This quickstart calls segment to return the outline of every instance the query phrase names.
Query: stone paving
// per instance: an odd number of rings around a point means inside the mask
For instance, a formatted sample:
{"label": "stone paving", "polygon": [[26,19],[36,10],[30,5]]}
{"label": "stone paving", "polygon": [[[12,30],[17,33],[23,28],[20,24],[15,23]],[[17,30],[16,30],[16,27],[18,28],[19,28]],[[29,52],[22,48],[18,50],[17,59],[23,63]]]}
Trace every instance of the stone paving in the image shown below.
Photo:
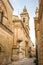
{"label": "stone paving", "polygon": [[26,58],[25,59],[18,61],[12,63],[12,65],[37,65],[34,63],[34,59],[36,58],[28,58],[30,59]]}

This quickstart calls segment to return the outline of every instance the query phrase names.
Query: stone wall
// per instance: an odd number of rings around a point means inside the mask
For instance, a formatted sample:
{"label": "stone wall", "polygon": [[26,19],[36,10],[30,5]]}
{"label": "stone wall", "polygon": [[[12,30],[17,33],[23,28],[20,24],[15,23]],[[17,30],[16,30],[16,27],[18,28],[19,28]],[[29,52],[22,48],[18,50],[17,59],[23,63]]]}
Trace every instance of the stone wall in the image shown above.
{"label": "stone wall", "polygon": [[[12,28],[12,12],[13,10],[8,0],[0,0],[0,13],[2,13],[2,15],[1,19],[2,19],[0,23],[0,65],[5,65],[10,63],[11,62],[12,50],[13,41],[12,30],[11,32]],[[10,13],[10,14],[9,15],[9,13]]]}
{"label": "stone wall", "polygon": [[12,49],[12,36],[1,28],[0,29],[0,64],[3,65],[4,65],[10,62],[11,61]]}
{"label": "stone wall", "polygon": [[[37,21],[35,18],[35,24],[37,25],[35,25],[36,37],[36,42],[38,55],[38,65],[43,65],[43,0],[39,0],[39,16]],[[36,24],[36,22],[37,22],[37,23]]]}
{"label": "stone wall", "polygon": [[12,30],[12,21],[13,9],[10,4],[8,0],[3,1],[5,0],[0,0],[0,9],[2,10],[3,14],[3,24],[11,30]]}

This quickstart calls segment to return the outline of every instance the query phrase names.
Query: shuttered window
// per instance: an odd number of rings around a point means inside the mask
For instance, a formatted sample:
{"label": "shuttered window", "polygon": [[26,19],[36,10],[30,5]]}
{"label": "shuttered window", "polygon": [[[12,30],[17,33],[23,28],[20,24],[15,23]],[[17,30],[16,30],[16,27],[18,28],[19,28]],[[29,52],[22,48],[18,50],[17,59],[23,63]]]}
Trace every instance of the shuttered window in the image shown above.
{"label": "shuttered window", "polygon": [[25,23],[25,18],[23,18],[23,22]]}

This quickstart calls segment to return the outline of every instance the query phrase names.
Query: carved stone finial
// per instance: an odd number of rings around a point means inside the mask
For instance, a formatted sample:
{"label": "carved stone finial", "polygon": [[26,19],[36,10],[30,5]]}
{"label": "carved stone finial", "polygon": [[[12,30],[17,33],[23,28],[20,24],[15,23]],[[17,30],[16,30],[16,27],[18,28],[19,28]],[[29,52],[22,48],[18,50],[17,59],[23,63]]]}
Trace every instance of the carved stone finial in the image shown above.
{"label": "carved stone finial", "polygon": [[38,17],[39,11],[38,6],[36,9],[36,17]]}

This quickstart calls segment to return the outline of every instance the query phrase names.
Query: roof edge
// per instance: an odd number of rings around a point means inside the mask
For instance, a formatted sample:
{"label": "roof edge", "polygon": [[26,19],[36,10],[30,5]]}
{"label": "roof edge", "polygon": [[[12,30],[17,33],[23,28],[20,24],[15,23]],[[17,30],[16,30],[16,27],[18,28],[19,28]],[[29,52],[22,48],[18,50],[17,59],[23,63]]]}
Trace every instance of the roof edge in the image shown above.
{"label": "roof edge", "polygon": [[9,0],[7,0],[13,10],[14,10],[14,9]]}

